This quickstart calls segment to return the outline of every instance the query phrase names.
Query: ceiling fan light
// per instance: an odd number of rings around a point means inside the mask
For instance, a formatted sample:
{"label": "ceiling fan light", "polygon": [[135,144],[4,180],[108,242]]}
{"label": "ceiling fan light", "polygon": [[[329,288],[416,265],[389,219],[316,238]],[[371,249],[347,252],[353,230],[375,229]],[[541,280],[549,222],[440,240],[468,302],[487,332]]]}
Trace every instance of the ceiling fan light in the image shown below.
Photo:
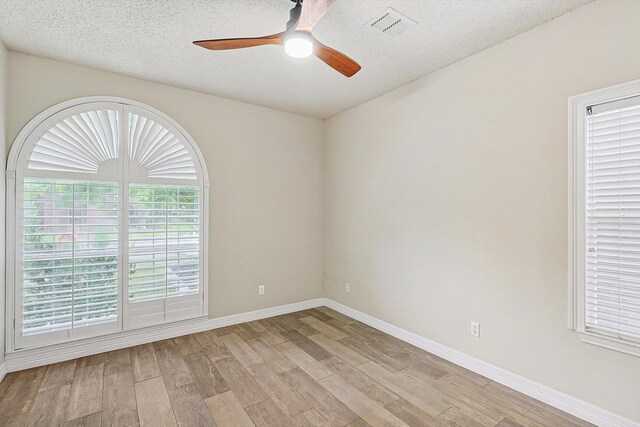
{"label": "ceiling fan light", "polygon": [[293,37],[286,40],[284,44],[285,51],[290,57],[297,58],[305,58],[311,55],[313,51],[313,43],[306,38],[298,37]]}

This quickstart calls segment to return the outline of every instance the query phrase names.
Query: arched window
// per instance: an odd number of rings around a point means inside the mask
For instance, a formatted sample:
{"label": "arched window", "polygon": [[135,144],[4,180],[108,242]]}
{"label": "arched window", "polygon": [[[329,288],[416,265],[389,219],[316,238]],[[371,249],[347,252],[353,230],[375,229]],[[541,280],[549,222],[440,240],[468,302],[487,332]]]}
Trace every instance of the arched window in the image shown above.
{"label": "arched window", "polygon": [[22,130],[12,147],[7,168],[8,222],[8,277],[15,331],[10,338],[10,350],[111,333],[205,315],[207,311],[206,294],[206,246],[208,183],[206,168],[199,150],[187,132],[167,116],[143,104],[120,98],[93,97],[73,100],[55,106],[37,116]]}

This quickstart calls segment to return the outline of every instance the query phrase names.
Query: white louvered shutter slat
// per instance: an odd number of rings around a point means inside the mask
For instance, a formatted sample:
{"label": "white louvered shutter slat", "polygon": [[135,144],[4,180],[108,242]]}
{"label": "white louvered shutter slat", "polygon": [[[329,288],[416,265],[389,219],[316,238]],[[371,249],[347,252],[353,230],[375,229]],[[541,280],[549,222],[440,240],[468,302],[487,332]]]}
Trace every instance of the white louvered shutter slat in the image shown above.
{"label": "white louvered shutter slat", "polygon": [[595,107],[586,118],[586,162],[585,166],[586,182],[585,217],[585,330],[610,335],[620,339],[640,342],[640,96],[620,103]]}

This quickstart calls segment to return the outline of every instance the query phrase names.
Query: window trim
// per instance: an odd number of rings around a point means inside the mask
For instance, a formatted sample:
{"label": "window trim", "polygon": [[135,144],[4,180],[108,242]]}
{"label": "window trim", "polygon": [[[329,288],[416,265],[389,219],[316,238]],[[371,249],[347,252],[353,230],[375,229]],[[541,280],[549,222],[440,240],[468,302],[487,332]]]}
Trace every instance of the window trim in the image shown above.
{"label": "window trim", "polygon": [[[16,190],[17,170],[23,149],[27,144],[35,131],[45,122],[52,117],[66,110],[81,107],[87,104],[97,104],[101,103],[120,104],[124,108],[130,107],[141,110],[160,119],[160,123],[165,122],[180,133],[184,143],[192,150],[201,172],[200,184],[201,188],[201,237],[202,251],[201,272],[202,294],[203,298],[201,315],[195,319],[209,316],[209,294],[208,290],[209,264],[208,260],[209,250],[209,176],[202,153],[190,134],[178,123],[169,116],[161,111],[141,102],[121,97],[103,96],[89,96],[68,100],[51,106],[34,117],[24,126],[15,139],[9,153],[7,161],[6,178],[6,268],[5,272],[6,286],[5,317],[6,321],[5,348],[7,353],[15,352],[15,332],[16,265],[17,259],[16,252],[17,242],[16,227],[19,216],[17,210]],[[122,330],[109,335],[115,335],[129,332],[132,330]],[[174,322],[167,322],[163,325],[169,325]],[[122,313],[118,323],[122,322]]]}
{"label": "window trim", "polygon": [[586,330],[584,319],[585,304],[584,299],[584,245],[585,235],[584,231],[585,193],[585,122],[587,107],[594,105],[640,95],[640,79],[604,88],[569,97],[568,102],[568,280],[568,327],[576,332],[581,341],[633,355],[640,356],[640,345],[629,341]]}

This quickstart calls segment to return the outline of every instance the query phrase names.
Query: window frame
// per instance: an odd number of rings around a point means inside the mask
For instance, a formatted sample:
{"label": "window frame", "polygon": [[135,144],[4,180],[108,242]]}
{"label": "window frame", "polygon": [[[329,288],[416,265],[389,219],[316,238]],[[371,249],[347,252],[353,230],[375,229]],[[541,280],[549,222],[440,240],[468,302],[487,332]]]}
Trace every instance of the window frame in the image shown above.
{"label": "window frame", "polygon": [[640,356],[640,344],[588,330],[585,326],[585,281],[584,277],[585,265],[585,199],[586,177],[585,173],[586,151],[586,107],[640,95],[640,79],[620,84],[569,97],[568,102],[568,284],[568,327],[576,332],[581,341],[587,343],[633,355]]}
{"label": "window frame", "polygon": [[[196,295],[200,301],[200,309],[198,315],[190,318],[208,318],[209,313],[208,294],[208,280],[209,274],[208,259],[209,179],[204,157],[193,139],[183,127],[170,117],[157,109],[140,102],[120,97],[102,96],[92,96],[72,99],[55,105],[41,112],[27,123],[15,139],[8,156],[6,176],[6,297],[6,323],[5,346],[7,353],[16,352],[16,317],[18,313],[17,276],[21,270],[20,262],[21,256],[16,251],[20,244],[17,239],[21,235],[17,228],[23,213],[17,211],[19,207],[17,191],[22,187],[25,176],[20,170],[27,155],[42,135],[33,134],[55,125],[62,114],[68,117],[79,112],[104,108],[111,109],[118,109],[119,120],[126,120],[127,114],[143,114],[176,135],[192,156],[197,176],[196,181],[166,178],[151,178],[147,179],[136,177],[131,182],[143,184],[197,186],[200,190],[200,292]],[[147,326],[127,327],[126,307],[123,303],[128,294],[127,281],[121,280],[127,272],[128,261],[122,257],[119,288],[119,318],[117,324],[121,327],[116,331],[107,331],[103,334],[93,336],[115,335]],[[71,179],[90,181],[105,181],[104,175],[71,172],[66,174]],[[124,161],[127,134],[126,126],[121,126],[119,163],[121,168],[129,162]],[[124,178],[118,179],[119,197],[127,199],[129,180],[126,170],[123,170]],[[124,228],[128,227],[128,209],[125,201],[119,214],[120,218],[119,225]],[[69,342],[85,338],[81,331],[74,338],[44,343],[44,346],[61,342]],[[42,174],[37,171],[26,176],[56,178],[46,173]],[[159,326],[181,320],[167,320]]]}

